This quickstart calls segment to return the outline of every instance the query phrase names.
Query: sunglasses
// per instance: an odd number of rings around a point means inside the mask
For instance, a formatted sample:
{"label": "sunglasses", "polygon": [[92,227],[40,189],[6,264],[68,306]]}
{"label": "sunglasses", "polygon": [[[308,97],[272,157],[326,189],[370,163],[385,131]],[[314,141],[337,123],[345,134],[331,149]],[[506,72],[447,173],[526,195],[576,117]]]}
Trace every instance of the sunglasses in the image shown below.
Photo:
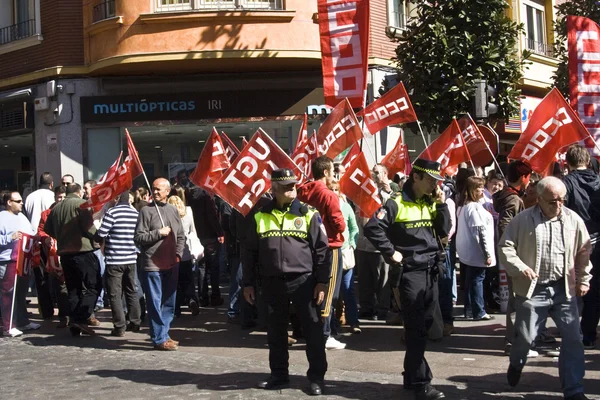
{"label": "sunglasses", "polygon": [[22,203],[24,201],[22,200],[18,200],[8,199],[12,202],[18,203]]}

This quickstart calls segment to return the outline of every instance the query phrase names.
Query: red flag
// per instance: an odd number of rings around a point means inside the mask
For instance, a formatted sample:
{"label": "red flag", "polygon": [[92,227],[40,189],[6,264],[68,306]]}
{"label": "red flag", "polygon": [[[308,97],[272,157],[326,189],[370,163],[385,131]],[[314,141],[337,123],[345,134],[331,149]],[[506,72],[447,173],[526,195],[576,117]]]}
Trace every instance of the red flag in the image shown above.
{"label": "red flag", "polygon": [[515,160],[521,160],[529,164],[535,172],[542,173],[555,158],[557,153],[561,148],[585,139],[590,135],[577,115],[568,104],[558,89],[554,88],[551,92],[547,94],[535,110],[526,129],[520,136],[507,158]]}
{"label": "red flag", "polygon": [[316,135],[313,134],[311,137],[297,147],[291,157],[294,162],[304,174],[299,177],[300,183],[304,182],[308,176],[309,179],[312,175],[312,161],[318,157],[317,148]]}
{"label": "red flag", "polygon": [[21,277],[25,276],[29,276],[29,272],[31,271],[35,250],[35,236],[25,233],[21,232],[22,238],[18,240],[13,250],[13,258],[16,259],[16,273]]}
{"label": "red flag", "polygon": [[362,138],[363,134],[353,110],[347,99],[340,102],[331,112],[320,128],[317,135],[318,150],[321,155],[325,155],[333,159],[339,154]]}
{"label": "red flag", "polygon": [[[470,115],[466,114],[457,121],[460,128],[462,137],[467,147],[467,149],[471,159],[475,165],[482,166],[487,165],[492,159],[490,152],[487,148],[486,144],[484,141],[484,137],[478,127],[472,119]],[[475,160],[477,155],[477,161]]]}
{"label": "red flag", "polygon": [[248,144],[248,142],[244,136],[242,139],[242,148],[245,148]]}
{"label": "red flag", "polygon": [[304,145],[304,142],[308,141],[308,131],[307,133],[308,125],[308,117],[306,112],[304,116],[303,122],[300,129],[299,133],[294,150],[294,154],[299,147]]}
{"label": "red flag", "polygon": [[364,95],[367,85],[369,34],[369,0],[318,0],[318,14],[322,60],[323,82],[325,104],[333,107],[345,98],[348,98],[353,108],[362,108],[364,104]]}
{"label": "red flag", "polygon": [[223,173],[230,165],[229,160],[226,155],[222,141],[214,127],[202,151],[198,160],[197,165],[190,177],[191,181],[198,186],[212,193],[214,192],[214,185],[221,177]]}
{"label": "red flag", "polygon": [[225,150],[226,155],[229,161],[229,163],[231,163],[239,156],[240,152],[240,151],[237,147],[226,134],[225,132],[221,131],[221,139],[222,139]]}
{"label": "red flag", "polygon": [[406,175],[410,174],[409,173],[410,167],[410,159],[408,155],[408,146],[402,143],[401,136],[397,142],[393,150],[387,154],[381,162],[388,170],[388,176],[393,177],[396,173],[401,172]]}
{"label": "red flag", "polygon": [[[567,16],[568,58],[570,96],[570,104],[577,113],[582,123],[588,130],[591,136],[596,142],[600,141],[600,68],[598,62],[600,58],[600,26],[594,21],[588,18],[575,16]],[[600,154],[591,138],[586,138],[585,145],[596,157]]]}
{"label": "red flag", "polygon": [[370,170],[363,153],[360,153],[340,180],[340,191],[355,203],[365,215],[371,216],[378,209],[382,206],[378,193],[378,187],[372,179]]}
{"label": "red flag", "polygon": [[120,167],[119,164],[122,154],[122,152],[115,162],[92,189],[89,197],[87,201],[79,206],[81,209],[92,208],[94,213],[99,212],[106,203],[112,200],[125,191],[131,189],[132,185],[132,175],[128,168],[131,164],[135,166],[135,163],[127,163],[127,159]]}
{"label": "red flag", "polygon": [[341,164],[345,169],[347,171],[352,163],[361,152],[361,151],[359,143],[355,143],[350,149],[344,158]]}
{"label": "red flag", "polygon": [[404,86],[401,82],[375,101],[359,112],[357,116],[364,116],[365,124],[371,134],[374,134],[379,131],[388,126],[397,124],[417,121],[417,117]]}
{"label": "red flag", "polygon": [[242,151],[235,163],[225,172],[214,187],[214,192],[233,207],[245,216],[252,208],[264,193],[269,189],[271,184],[270,179],[272,171],[283,168],[288,168],[293,170],[296,176],[300,176],[300,170],[292,160],[260,127],[249,143]]}
{"label": "red flag", "polygon": [[456,119],[453,119],[451,123],[441,135],[438,139],[431,143],[419,157],[439,162],[441,164],[442,174],[453,175],[456,171],[456,166],[463,162],[468,162],[470,159],[462,136],[461,131]]}
{"label": "red flag", "polygon": [[125,129],[126,136],[127,140],[128,151],[128,155],[123,163],[127,164],[126,168],[129,172],[132,180],[143,173],[143,167],[141,162],[139,158],[139,155],[135,147],[133,142],[127,129]]}
{"label": "red flag", "polygon": [[46,265],[46,272],[54,275],[59,278],[60,282],[64,284],[64,272],[60,264],[59,259],[57,252],[57,245],[55,239],[51,238],[51,245],[48,251]]}

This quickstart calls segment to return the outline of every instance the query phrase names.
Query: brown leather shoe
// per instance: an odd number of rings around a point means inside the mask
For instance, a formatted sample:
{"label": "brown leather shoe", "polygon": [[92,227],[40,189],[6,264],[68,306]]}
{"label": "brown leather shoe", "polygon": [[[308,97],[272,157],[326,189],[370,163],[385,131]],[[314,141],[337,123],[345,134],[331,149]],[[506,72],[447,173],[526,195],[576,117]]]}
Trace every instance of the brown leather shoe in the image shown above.
{"label": "brown leather shoe", "polygon": [[288,336],[287,340],[288,342],[288,346],[292,346],[292,345],[297,343],[297,340],[295,338]]}
{"label": "brown leather shoe", "polygon": [[101,324],[101,322],[93,316],[92,316],[87,320],[87,324],[91,326],[100,326]]}
{"label": "brown leather shoe", "polygon": [[179,348],[178,347],[173,341],[169,340],[157,345],[153,345],[155,350],[168,351],[175,351]]}
{"label": "brown leather shoe", "polygon": [[179,341],[176,341],[170,338],[166,341],[169,342],[174,343],[175,346],[179,346]]}

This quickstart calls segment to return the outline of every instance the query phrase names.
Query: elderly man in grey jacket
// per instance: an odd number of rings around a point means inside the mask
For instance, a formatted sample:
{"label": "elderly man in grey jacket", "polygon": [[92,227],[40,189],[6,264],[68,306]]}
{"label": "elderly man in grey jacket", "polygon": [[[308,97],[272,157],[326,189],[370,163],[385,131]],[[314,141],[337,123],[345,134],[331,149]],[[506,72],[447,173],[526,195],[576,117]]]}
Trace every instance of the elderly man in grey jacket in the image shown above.
{"label": "elderly man in grey jacket", "polygon": [[589,235],[583,220],[575,213],[562,205],[567,191],[564,182],[554,177],[547,177],[537,183],[538,205],[519,213],[509,224],[499,243],[500,260],[513,280],[516,310],[515,338],[510,355],[510,363],[507,374],[508,383],[513,387],[518,384],[530,348],[537,335],[540,323],[551,315],[561,333],[562,341],[559,359],[559,374],[565,400],[585,400],[582,382],[585,372],[583,344],[581,340],[576,296],[583,296],[589,289],[591,265],[589,260],[591,247]]}
{"label": "elderly man in grey jacket", "polygon": [[174,316],[179,265],[185,244],[185,237],[180,216],[176,208],[167,202],[168,195],[171,189],[169,182],[163,178],[154,180],[152,189],[154,202],[141,209],[135,232],[134,241],[141,251],[142,265],[144,270],[140,280],[145,292],[151,339],[156,350],[177,350],[179,343],[169,338],[169,329]]}

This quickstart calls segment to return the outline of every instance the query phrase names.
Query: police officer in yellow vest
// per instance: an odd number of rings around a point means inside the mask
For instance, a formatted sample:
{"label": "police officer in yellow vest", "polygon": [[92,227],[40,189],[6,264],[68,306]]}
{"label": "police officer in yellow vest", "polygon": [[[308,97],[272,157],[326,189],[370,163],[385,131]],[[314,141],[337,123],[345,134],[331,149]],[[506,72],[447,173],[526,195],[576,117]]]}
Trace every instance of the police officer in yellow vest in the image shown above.
{"label": "police officer in yellow vest", "polygon": [[271,375],[257,386],[264,389],[278,389],[289,385],[287,328],[289,319],[289,305],[291,301],[301,322],[304,336],[306,340],[306,351],[309,364],[307,375],[310,382],[310,395],[322,395],[323,381],[327,366],[323,325],[318,306],[323,302],[330,274],[331,258],[327,237],[318,212],[310,209],[296,198],[296,185],[298,181],[292,170],[280,169],[273,172],[271,177],[273,200],[259,211],[249,225],[243,261],[244,296],[249,303],[253,304],[255,299],[254,287],[259,274],[263,296],[268,308],[268,338]]}
{"label": "police officer in yellow vest", "polygon": [[436,184],[443,179],[440,174],[440,163],[418,158],[413,164],[409,179],[405,183],[401,192],[394,198],[389,199],[375,214],[364,227],[364,234],[390,263],[400,263],[403,271],[399,289],[401,305],[404,320],[406,351],[404,362],[404,388],[415,390],[416,400],[431,400],[445,398],[444,394],[430,385],[432,374],[424,356],[427,339],[427,333],[433,322],[435,305],[438,301],[438,286],[437,279],[440,247],[438,238],[446,237],[451,227],[450,217],[443,192]]}

